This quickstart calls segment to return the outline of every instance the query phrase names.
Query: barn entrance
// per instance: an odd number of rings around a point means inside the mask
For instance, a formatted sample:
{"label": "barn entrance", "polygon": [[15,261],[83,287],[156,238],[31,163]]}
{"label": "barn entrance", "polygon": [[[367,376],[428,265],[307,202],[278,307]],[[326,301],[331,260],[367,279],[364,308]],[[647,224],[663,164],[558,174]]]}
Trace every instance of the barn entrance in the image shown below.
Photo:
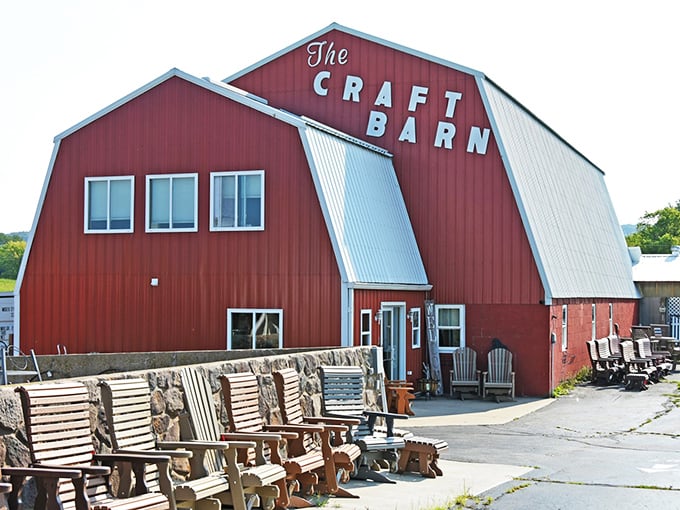
{"label": "barn entrance", "polygon": [[384,371],[387,378],[392,379],[405,379],[405,364],[406,338],[405,331],[406,307],[405,303],[397,303],[383,302],[381,305],[381,343],[383,354],[383,359]]}

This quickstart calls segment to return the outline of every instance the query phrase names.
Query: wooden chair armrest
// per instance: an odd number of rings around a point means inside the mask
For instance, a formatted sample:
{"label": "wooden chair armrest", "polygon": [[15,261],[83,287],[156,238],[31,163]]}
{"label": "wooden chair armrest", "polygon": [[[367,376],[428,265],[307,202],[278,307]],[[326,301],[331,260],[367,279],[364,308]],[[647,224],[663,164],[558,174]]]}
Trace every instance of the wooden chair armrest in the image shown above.
{"label": "wooden chair armrest", "polygon": [[[283,434],[270,433],[264,432],[239,432],[237,433],[231,432],[221,434],[221,441],[228,441],[279,441],[284,438]],[[298,437],[296,433],[294,437]]]}
{"label": "wooden chair armrest", "polygon": [[323,432],[324,428],[323,426],[317,425],[293,424],[289,424],[285,425],[281,424],[274,425],[265,425],[264,430],[268,431],[296,433],[296,437],[300,434],[308,433]]}
{"label": "wooden chair armrest", "polygon": [[[146,451],[126,450],[119,450],[115,452],[106,454],[95,454],[94,458],[102,462],[111,463],[117,462],[148,463],[171,462],[171,452]],[[180,452],[179,458],[191,458],[191,452]]]}
{"label": "wooden chair armrest", "polygon": [[346,418],[320,417],[305,417],[305,421],[312,423],[322,423],[325,425],[338,425],[353,426],[361,424],[361,420],[357,418],[346,417]]}
{"label": "wooden chair armrest", "polygon": [[378,411],[366,410],[365,409],[364,414],[369,417],[369,418],[373,416],[378,417],[382,417],[386,419],[407,419],[410,417],[405,414],[401,414]]}
{"label": "wooden chair armrest", "polygon": [[[109,466],[93,465],[76,465],[67,467],[68,470],[78,470],[82,475],[91,476],[107,476],[111,473],[111,469]],[[63,465],[57,466],[46,464],[35,464],[31,467],[50,470],[60,470],[66,468]]]}
{"label": "wooden chair armrest", "polygon": [[341,423],[328,423],[321,420],[304,418],[305,423],[317,425],[321,425],[324,429],[333,432],[345,432],[349,430],[349,426]]}
{"label": "wooden chair armrest", "polygon": [[[246,442],[242,445],[231,442],[224,441],[222,442],[198,441],[161,441],[157,443],[158,448],[162,449],[164,454],[168,450],[181,449],[185,449],[189,451],[196,450],[223,449],[222,450],[234,447],[248,448],[255,447],[255,442]],[[172,457],[174,452],[168,452]]]}
{"label": "wooden chair armrest", "polygon": [[32,476],[38,478],[67,478],[74,479],[82,477],[83,473],[80,469],[75,469],[55,466],[45,467],[18,467],[2,466],[2,474],[12,477],[16,476],[21,477]]}

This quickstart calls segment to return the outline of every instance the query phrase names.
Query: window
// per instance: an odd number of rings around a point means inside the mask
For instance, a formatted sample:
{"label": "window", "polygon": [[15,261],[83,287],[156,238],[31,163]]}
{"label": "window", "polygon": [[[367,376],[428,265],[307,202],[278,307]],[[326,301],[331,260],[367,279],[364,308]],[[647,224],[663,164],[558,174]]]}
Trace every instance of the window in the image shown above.
{"label": "window", "polygon": [[596,338],[596,304],[593,303],[592,306],[591,313],[592,333],[592,339],[595,340]]}
{"label": "window", "polygon": [[435,311],[437,332],[440,351],[445,352],[452,352],[457,348],[465,346],[465,305],[435,305]]}
{"label": "window", "polygon": [[133,231],[133,210],[134,176],[85,178],[85,198],[84,229],[85,233],[120,233]]}
{"label": "window", "polygon": [[608,307],[609,311],[608,321],[609,323],[609,335],[611,335],[614,333],[613,314],[613,304],[609,303]]}
{"label": "window", "polygon": [[217,172],[211,174],[211,224],[210,229],[214,231],[229,230],[264,230],[264,171],[245,171],[243,172]]}
{"label": "window", "polygon": [[283,310],[227,309],[227,329],[228,333],[227,348],[231,350],[246,349],[256,349],[283,348]]}
{"label": "window", "polygon": [[568,346],[567,325],[568,314],[567,311],[567,306],[566,304],[562,306],[562,351],[566,351]]}
{"label": "window", "polygon": [[197,222],[198,211],[197,206],[198,174],[173,174],[171,175],[151,175],[147,177],[146,232],[182,231],[187,232],[198,231]]}
{"label": "window", "polygon": [[361,332],[360,330],[361,344],[363,346],[368,346],[372,345],[372,310],[368,309],[362,309],[361,312]]}
{"label": "window", "polygon": [[412,308],[409,314],[411,321],[412,343],[412,349],[421,348],[421,312],[420,308]]}

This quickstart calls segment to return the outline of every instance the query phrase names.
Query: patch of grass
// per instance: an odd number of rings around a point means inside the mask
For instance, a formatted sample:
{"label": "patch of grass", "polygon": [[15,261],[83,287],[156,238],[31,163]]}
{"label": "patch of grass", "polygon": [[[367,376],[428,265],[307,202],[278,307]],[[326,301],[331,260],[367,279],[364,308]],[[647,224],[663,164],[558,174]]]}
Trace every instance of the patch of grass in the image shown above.
{"label": "patch of grass", "polygon": [[526,484],[523,484],[516,486],[510,488],[505,491],[506,494],[511,494],[517,491],[530,486],[530,484],[528,483],[524,483]]}
{"label": "patch of grass", "polygon": [[8,279],[0,278],[0,292],[10,292],[14,291],[16,280],[12,280]]}
{"label": "patch of grass", "polygon": [[489,496],[483,498],[469,494],[469,493],[466,489],[465,492],[457,497],[445,506],[439,506],[429,510],[452,510],[467,509],[476,510],[490,506],[493,501],[493,498]]}
{"label": "patch of grass", "polygon": [[561,382],[553,391],[552,396],[556,398],[567,395],[575,388],[575,386],[591,379],[591,367],[584,367],[574,376],[566,380]]}

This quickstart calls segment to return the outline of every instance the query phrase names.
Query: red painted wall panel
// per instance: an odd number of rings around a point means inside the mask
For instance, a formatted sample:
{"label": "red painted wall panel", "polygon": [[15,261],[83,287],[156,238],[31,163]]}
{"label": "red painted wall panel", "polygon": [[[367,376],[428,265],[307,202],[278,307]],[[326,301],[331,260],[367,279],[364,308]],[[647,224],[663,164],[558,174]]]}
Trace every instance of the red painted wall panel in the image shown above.
{"label": "red painted wall panel", "polygon": [[[486,154],[467,153],[467,143],[471,127],[490,128],[474,76],[340,31],[333,30],[312,42],[326,42],[322,63],[313,67],[317,53],[311,54],[305,44],[233,81],[235,85],[264,97],[272,104],[300,114],[304,114],[394,152],[394,164],[430,281],[434,283],[433,298],[442,303],[537,304],[543,297],[543,291],[526,236],[493,135]],[[433,147],[439,121],[452,123],[457,127],[452,149]],[[370,112],[380,112],[388,117],[384,136],[366,136]],[[360,77],[363,83],[358,102],[342,99],[349,80]],[[397,140],[409,115],[415,118],[416,144]],[[425,104],[417,104],[414,111],[407,111],[415,86],[428,88]],[[391,106],[374,105],[385,82],[391,82]],[[448,101],[445,97],[447,91],[462,93],[462,98],[456,103],[453,118],[446,117]],[[323,97],[314,91],[315,78],[323,71],[331,73],[322,83],[328,94]],[[341,64],[340,51],[346,49],[346,63]]]}
{"label": "red painted wall panel", "polygon": [[[63,139],[59,149],[21,289],[21,348],[35,348],[37,353],[53,353],[60,342],[71,352],[103,352],[206,349],[226,348],[226,308],[282,308],[284,312],[284,346],[340,345],[340,293],[339,274],[297,129],[175,77]],[[265,230],[261,232],[209,232],[209,171],[265,169]],[[198,233],[145,233],[145,174],[199,172]],[[135,174],[135,226],[133,234],[83,234],[84,177]],[[150,287],[151,276],[159,279],[159,287]]]}

